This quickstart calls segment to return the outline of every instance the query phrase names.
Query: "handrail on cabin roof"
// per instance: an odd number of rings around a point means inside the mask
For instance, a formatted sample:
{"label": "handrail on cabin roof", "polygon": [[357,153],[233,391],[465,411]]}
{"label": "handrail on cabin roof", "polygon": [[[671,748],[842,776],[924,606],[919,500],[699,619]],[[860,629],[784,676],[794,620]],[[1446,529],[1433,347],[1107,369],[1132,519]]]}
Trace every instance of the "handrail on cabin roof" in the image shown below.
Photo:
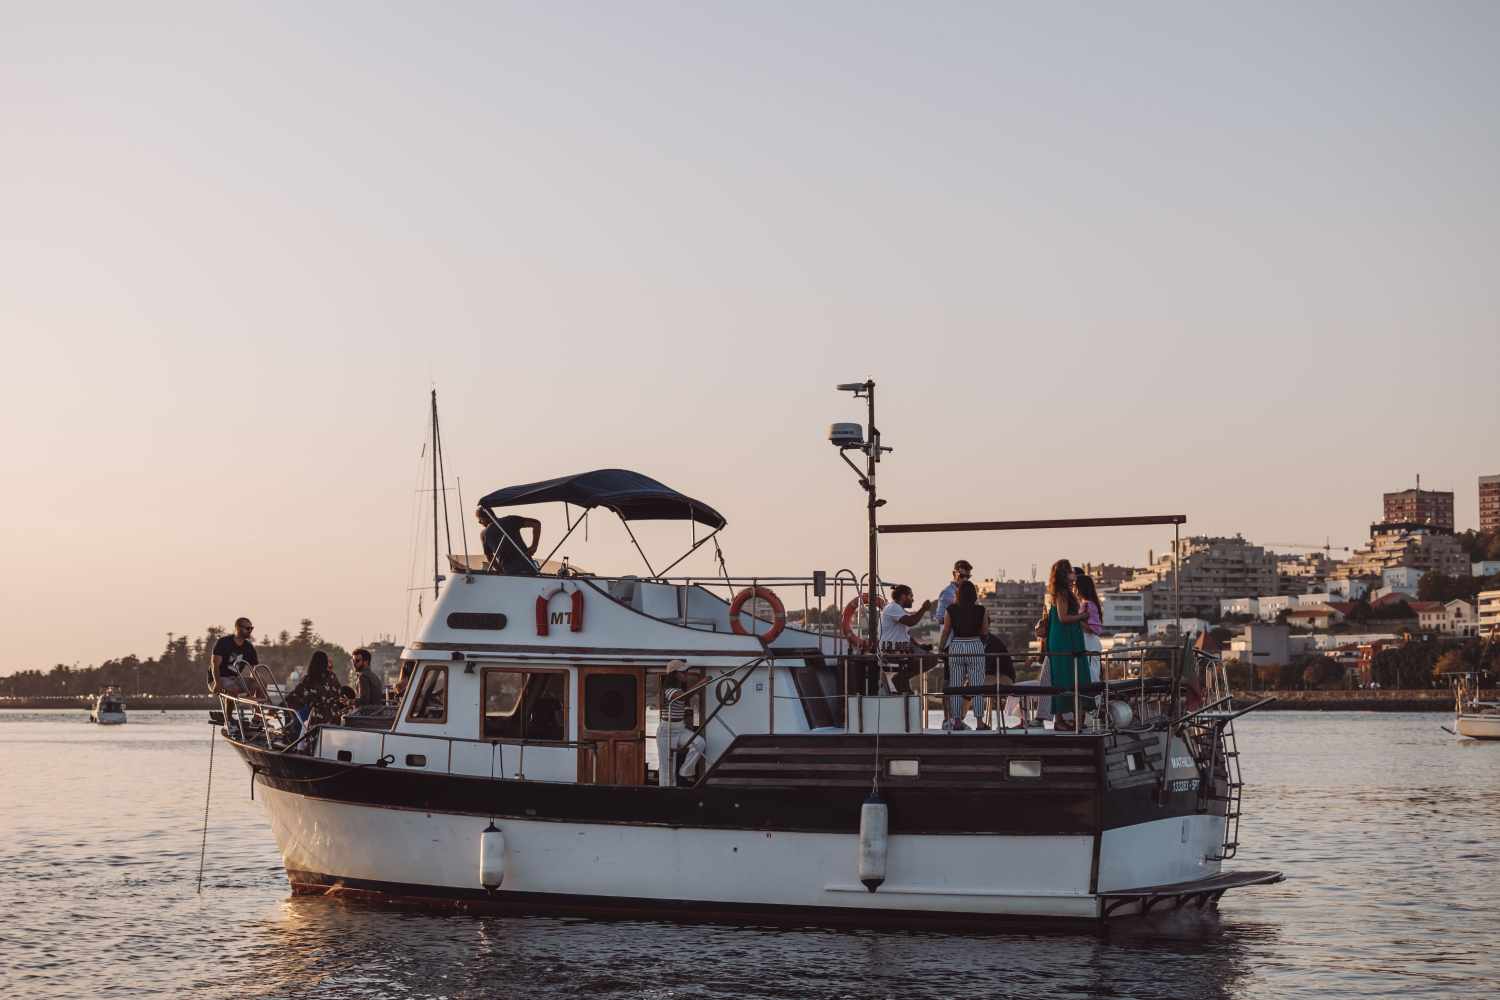
{"label": "handrail on cabin roof", "polygon": [[1184,524],[1188,518],[1183,514],[1116,517],[967,522],[951,522],[888,524],[878,526],[878,532],[884,534],[971,531],[993,531],[1150,525],[1164,524],[1179,525]]}

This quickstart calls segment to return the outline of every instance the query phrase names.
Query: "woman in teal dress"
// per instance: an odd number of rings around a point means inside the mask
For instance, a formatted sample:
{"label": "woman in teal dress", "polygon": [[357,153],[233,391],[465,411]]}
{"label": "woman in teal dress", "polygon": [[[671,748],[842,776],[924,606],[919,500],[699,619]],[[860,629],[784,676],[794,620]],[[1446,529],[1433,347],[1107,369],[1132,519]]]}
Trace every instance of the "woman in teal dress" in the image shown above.
{"label": "woman in teal dress", "polygon": [[[1053,695],[1051,703],[1056,729],[1077,729],[1077,720],[1074,716],[1075,702],[1071,690],[1076,682],[1087,683],[1090,679],[1086,671],[1085,644],[1082,624],[1086,615],[1073,592],[1074,572],[1069,560],[1063,559],[1055,562],[1050,571],[1047,592],[1048,613],[1047,646],[1049,665],[1047,683],[1051,686],[1070,689],[1069,693]],[[1086,712],[1091,706],[1092,699],[1080,697],[1078,710]]]}

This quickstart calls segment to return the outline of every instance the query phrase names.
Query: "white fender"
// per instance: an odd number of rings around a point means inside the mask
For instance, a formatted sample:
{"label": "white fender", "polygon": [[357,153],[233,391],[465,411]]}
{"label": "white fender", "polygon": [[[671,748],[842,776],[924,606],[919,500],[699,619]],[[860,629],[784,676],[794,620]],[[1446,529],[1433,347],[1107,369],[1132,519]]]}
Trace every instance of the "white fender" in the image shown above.
{"label": "white fender", "polygon": [[480,883],[487,890],[492,892],[500,886],[503,880],[505,871],[505,842],[503,832],[492,823],[481,833],[480,853]]}
{"label": "white fender", "polygon": [[860,880],[870,892],[874,893],[885,880],[888,839],[888,806],[873,793],[862,805],[860,822],[858,875]]}

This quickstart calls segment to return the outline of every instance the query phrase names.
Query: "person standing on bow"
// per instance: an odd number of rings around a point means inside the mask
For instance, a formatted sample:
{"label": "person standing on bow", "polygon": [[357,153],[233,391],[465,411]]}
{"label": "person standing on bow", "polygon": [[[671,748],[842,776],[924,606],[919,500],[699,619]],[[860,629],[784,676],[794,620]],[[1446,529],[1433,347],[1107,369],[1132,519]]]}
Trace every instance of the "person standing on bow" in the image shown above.
{"label": "person standing on bow", "polygon": [[[1087,677],[1079,674],[1085,668],[1085,643],[1082,624],[1086,617],[1073,590],[1074,571],[1068,559],[1060,559],[1050,569],[1047,588],[1047,632],[1046,645],[1050,686],[1067,689],[1066,693],[1053,694],[1051,704],[1056,729],[1077,729],[1077,723],[1074,690],[1076,684],[1087,683]],[[1079,698],[1077,710],[1085,710],[1091,699]]]}
{"label": "person standing on bow", "polygon": [[[986,639],[988,632],[987,608],[978,602],[977,587],[969,580],[963,580],[958,587],[956,602],[948,608],[940,639],[940,646],[946,649],[948,660],[947,679],[949,687],[979,687],[985,683]],[[946,696],[944,729],[964,730],[964,695]],[[991,729],[987,722],[988,699],[982,695],[973,695],[972,700],[976,722],[975,729],[981,731]]]}

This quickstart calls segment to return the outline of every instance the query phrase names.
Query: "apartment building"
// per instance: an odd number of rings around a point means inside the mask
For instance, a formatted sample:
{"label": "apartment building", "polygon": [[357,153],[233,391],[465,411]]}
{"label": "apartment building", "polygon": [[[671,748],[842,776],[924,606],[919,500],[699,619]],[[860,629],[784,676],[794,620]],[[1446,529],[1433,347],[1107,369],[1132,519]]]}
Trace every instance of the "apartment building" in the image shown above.
{"label": "apartment building", "polygon": [[1337,577],[1327,581],[1327,592],[1333,600],[1350,602],[1358,600],[1370,592],[1371,586],[1368,578],[1345,577]]}
{"label": "apartment building", "polygon": [[[1477,622],[1480,634],[1486,636],[1490,635],[1492,629],[1500,628],[1500,589],[1483,591],[1478,594],[1477,607]],[[1500,637],[1500,632],[1496,632],[1497,637]]]}
{"label": "apartment building", "polygon": [[1500,532],[1500,475],[1479,476],[1478,485],[1479,511],[1479,531],[1487,533]]}
{"label": "apartment building", "polygon": [[1138,631],[1144,628],[1148,611],[1145,594],[1138,592],[1131,593],[1116,591],[1100,593],[1102,622],[1103,629],[1108,633],[1123,631]]}
{"label": "apartment building", "polygon": [[1236,598],[1220,599],[1220,618],[1233,615],[1254,617],[1258,615],[1259,598],[1255,597],[1240,597]]}
{"label": "apartment building", "polygon": [[1344,566],[1345,576],[1381,576],[1385,570],[1396,567],[1410,567],[1420,574],[1430,570],[1436,570],[1450,576],[1464,576],[1469,574],[1470,561],[1458,541],[1450,532],[1406,523],[1382,523],[1372,525],[1369,545],[1355,552]]}
{"label": "apartment building", "polygon": [[1150,613],[1157,615],[1208,615],[1216,612],[1222,599],[1245,594],[1275,594],[1278,589],[1279,579],[1276,555],[1237,536],[1231,537],[1194,536],[1181,540],[1178,581],[1182,606],[1174,605],[1174,572],[1172,556],[1166,555],[1120,585],[1120,592],[1146,593]]}
{"label": "apartment building", "polygon": [[1039,581],[1023,581],[997,580],[986,582],[987,588],[980,600],[988,610],[990,629],[991,633],[1005,637],[1030,635],[1035,624],[1043,613],[1046,583]]}
{"label": "apartment building", "polygon": [[1384,521],[1388,523],[1414,525],[1428,525],[1450,532],[1454,531],[1454,493],[1450,491],[1430,491],[1418,488],[1383,494]]}

